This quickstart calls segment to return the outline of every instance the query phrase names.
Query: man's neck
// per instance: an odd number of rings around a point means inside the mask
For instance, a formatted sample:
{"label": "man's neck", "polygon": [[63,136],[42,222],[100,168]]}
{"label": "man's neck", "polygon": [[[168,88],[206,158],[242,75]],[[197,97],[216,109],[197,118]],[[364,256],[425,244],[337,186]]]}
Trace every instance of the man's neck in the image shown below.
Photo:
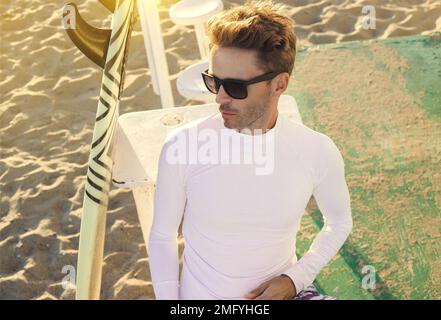
{"label": "man's neck", "polygon": [[276,110],[276,112],[272,114],[267,117],[262,117],[260,123],[253,123],[253,125],[239,130],[236,130],[241,133],[253,135],[258,134],[264,134],[268,131],[275,127],[275,126],[277,122],[278,114],[278,110]]}

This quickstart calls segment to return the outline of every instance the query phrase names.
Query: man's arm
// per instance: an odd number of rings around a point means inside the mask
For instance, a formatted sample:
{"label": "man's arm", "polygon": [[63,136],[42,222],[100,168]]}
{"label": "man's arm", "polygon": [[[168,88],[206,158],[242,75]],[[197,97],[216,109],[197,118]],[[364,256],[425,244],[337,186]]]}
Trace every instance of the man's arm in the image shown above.
{"label": "man's arm", "polygon": [[294,265],[279,276],[270,279],[248,293],[244,297],[248,299],[265,300],[277,300],[292,299],[301,291],[311,284],[320,271],[336,254],[345,241],[352,228],[352,222],[349,193],[344,174],[344,161],[339,150],[332,140],[327,135],[324,141],[324,146],[320,149],[321,153],[314,156],[317,160],[312,171],[313,182],[314,186],[313,195],[324,217],[325,223],[323,228],[317,236],[308,252]]}
{"label": "man's arm", "polygon": [[186,202],[186,195],[182,169],[180,163],[172,163],[167,155],[167,150],[173,145],[173,141],[166,141],[161,151],[159,160],[154,203],[153,221],[150,233],[148,247],[149,263],[153,286],[155,294],[157,300],[175,300],[179,299],[179,262],[177,238],[178,230],[183,214]]}
{"label": "man's arm", "polygon": [[315,239],[307,253],[303,255],[296,264],[283,273],[291,278],[296,288],[297,293],[305,289],[308,285],[312,283],[321,270],[337,253],[346,240],[352,228],[352,221],[349,191],[345,179],[344,161],[340,152],[335,144],[330,138],[326,136],[322,154],[315,155],[324,161],[319,163],[318,168],[313,170],[314,184],[313,195],[324,218],[324,226]]}

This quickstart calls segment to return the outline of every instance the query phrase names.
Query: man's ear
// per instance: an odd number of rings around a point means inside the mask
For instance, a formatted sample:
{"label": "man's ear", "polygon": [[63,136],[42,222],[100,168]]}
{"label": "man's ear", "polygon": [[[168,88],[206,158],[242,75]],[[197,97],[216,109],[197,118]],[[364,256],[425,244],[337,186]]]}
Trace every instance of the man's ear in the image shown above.
{"label": "man's ear", "polygon": [[289,81],[289,74],[286,72],[284,72],[280,74],[275,78],[273,90],[275,94],[280,95],[287,89]]}

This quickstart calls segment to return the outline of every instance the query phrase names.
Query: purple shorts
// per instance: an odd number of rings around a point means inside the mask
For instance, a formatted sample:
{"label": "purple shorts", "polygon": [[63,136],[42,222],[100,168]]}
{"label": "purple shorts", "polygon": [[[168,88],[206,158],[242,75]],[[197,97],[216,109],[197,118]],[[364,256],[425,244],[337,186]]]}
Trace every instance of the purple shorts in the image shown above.
{"label": "purple shorts", "polygon": [[312,285],[307,286],[304,290],[300,291],[292,300],[336,300],[336,298],[329,296],[320,294],[317,290],[315,286],[311,284]]}

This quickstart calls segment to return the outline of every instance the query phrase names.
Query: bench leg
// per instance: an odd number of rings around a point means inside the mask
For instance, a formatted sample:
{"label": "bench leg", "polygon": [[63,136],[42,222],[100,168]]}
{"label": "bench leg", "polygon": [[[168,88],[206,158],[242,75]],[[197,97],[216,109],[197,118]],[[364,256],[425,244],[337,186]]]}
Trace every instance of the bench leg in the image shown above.
{"label": "bench leg", "polygon": [[139,220],[141,227],[144,240],[146,246],[146,250],[148,250],[148,241],[151,227],[153,219],[153,208],[154,194],[155,186],[152,184],[133,188],[132,191],[135,202]]}

